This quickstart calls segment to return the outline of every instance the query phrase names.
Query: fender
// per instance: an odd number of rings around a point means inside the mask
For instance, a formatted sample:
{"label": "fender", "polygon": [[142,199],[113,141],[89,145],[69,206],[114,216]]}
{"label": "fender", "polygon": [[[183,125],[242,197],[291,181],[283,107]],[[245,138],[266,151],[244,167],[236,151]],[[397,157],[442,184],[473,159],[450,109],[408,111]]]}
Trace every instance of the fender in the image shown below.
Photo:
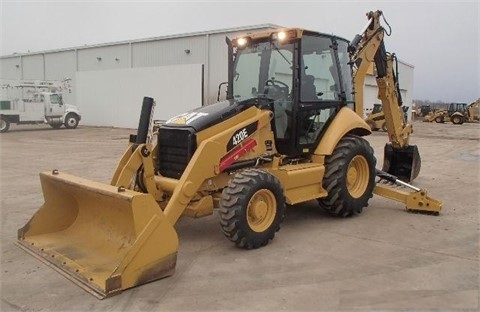
{"label": "fender", "polygon": [[66,117],[68,114],[69,113],[73,113],[77,115],[80,121],[81,119],[81,114],[77,106],[69,104],[65,104],[65,111],[62,117],[62,123],[64,122]]}
{"label": "fender", "polygon": [[367,123],[351,109],[343,106],[339,111],[323,136],[323,137],[314,152],[315,155],[331,155],[341,138],[343,138],[346,134],[351,133],[362,136],[371,134],[371,130]]}
{"label": "fender", "polygon": [[459,112],[454,112],[451,116],[450,118],[454,116],[459,116],[463,118],[464,118],[464,114],[463,114]]}

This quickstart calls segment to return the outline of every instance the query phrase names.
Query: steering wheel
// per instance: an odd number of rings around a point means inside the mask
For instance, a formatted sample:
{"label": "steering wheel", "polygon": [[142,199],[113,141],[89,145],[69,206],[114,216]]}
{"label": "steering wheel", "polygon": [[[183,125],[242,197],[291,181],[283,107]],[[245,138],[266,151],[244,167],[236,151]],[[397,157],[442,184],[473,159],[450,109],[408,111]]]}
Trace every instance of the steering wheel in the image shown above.
{"label": "steering wheel", "polygon": [[268,94],[268,96],[276,100],[277,99],[284,98],[286,99],[289,94],[289,86],[286,84],[280,81],[272,79],[268,79],[265,83],[266,87],[265,90],[265,94]]}

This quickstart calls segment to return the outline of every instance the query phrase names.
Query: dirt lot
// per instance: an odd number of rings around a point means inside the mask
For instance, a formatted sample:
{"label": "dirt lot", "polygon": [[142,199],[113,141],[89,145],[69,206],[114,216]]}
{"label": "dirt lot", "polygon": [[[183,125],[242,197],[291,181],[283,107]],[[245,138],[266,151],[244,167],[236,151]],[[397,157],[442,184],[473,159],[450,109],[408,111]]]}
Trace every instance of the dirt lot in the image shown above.
{"label": "dirt lot", "polygon": [[[251,251],[239,250],[223,237],[216,215],[196,220],[182,218],[176,227],[181,241],[175,276],[129,290],[118,296],[101,301],[88,294],[14,245],[17,229],[24,225],[43,202],[38,172],[55,168],[72,174],[107,183],[125,147],[130,130],[80,127],[75,130],[55,130],[42,126],[13,127],[10,133],[1,134],[1,311],[132,311],[187,310],[371,310],[428,309],[452,310],[456,309],[479,310],[479,250],[480,124],[428,124],[419,122],[414,124],[415,132],[411,142],[418,145],[423,160],[421,173],[415,184],[429,190],[430,195],[443,201],[444,207],[439,217],[406,213],[402,204],[375,197],[362,215],[347,219],[331,218],[313,202],[288,208],[286,218],[274,241],[266,247]],[[382,158],[386,134],[379,132],[368,137],[378,158]]]}

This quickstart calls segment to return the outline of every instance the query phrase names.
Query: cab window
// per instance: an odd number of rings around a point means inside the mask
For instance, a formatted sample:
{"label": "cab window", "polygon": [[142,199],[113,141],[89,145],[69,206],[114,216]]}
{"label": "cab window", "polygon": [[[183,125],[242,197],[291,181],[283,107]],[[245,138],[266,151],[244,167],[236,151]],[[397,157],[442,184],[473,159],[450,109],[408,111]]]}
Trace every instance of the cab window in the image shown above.
{"label": "cab window", "polygon": [[63,103],[62,104],[62,99],[60,95],[56,94],[52,94],[51,96],[50,94],[50,100],[51,104],[58,104],[62,105]]}
{"label": "cab window", "polygon": [[339,95],[340,89],[339,78],[337,72],[338,72],[335,60],[334,50],[332,48],[332,42],[330,38],[317,36],[304,36],[302,40],[302,45],[301,49],[302,53],[301,61],[300,78],[301,83],[300,90],[300,100],[303,102],[330,101],[340,99]]}

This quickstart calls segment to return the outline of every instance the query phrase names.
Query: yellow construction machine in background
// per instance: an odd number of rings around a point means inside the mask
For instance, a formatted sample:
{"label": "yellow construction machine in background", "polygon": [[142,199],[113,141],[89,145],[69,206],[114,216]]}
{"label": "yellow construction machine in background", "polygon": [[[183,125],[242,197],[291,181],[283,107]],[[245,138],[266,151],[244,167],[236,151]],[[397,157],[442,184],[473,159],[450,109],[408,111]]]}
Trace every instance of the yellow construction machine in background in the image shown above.
{"label": "yellow construction machine in background", "polygon": [[[375,103],[371,112],[366,115],[365,121],[370,127],[372,131],[377,131],[380,129],[385,132],[387,132],[387,128],[386,124],[385,115],[382,109],[382,104],[380,104],[376,103],[376,105]],[[402,107],[404,114],[404,120],[406,124],[407,122],[407,115],[408,107],[406,106],[402,106]]]}
{"label": "yellow construction machine in background", "polygon": [[375,103],[371,112],[366,115],[365,121],[370,127],[372,131],[377,131],[380,129],[385,132],[387,131],[385,119],[385,116],[382,109],[382,105]]}
{"label": "yellow construction machine in background", "polygon": [[[395,56],[386,52],[383,41],[385,30],[380,24],[381,11],[367,13],[368,22],[363,31],[351,43],[339,37],[295,28],[272,30],[227,40],[229,60],[227,100],[176,116],[153,130],[151,119],[154,102],[152,98],[144,98],[138,130],[119,162],[110,184],[94,182],[54,170],[40,174],[45,203],[18,233],[18,245],[101,299],[129,288],[173,274],[178,250],[178,238],[174,226],[182,215],[196,218],[211,215],[217,207],[221,226],[226,237],[239,247],[249,249],[265,246],[273,238],[284,218],[286,206],[315,200],[333,216],[346,217],[361,213],[374,193],[404,203],[407,210],[438,214],[442,206],[440,202],[428,197],[426,191],[406,183],[418,175],[420,163],[417,147],[408,143],[412,128],[403,119],[395,66]],[[377,170],[373,149],[364,137],[372,132],[363,119],[363,82],[367,68],[374,60],[377,71],[377,80],[390,142],[386,145],[383,171]],[[401,191],[387,183],[403,186]]]}
{"label": "yellow construction machine in background", "polygon": [[423,121],[428,122],[432,122],[434,121],[438,123],[451,122],[460,125],[464,123],[468,123],[479,122],[479,117],[480,98],[471,104],[461,103],[451,103],[447,109],[438,109],[431,112],[424,117]]}

